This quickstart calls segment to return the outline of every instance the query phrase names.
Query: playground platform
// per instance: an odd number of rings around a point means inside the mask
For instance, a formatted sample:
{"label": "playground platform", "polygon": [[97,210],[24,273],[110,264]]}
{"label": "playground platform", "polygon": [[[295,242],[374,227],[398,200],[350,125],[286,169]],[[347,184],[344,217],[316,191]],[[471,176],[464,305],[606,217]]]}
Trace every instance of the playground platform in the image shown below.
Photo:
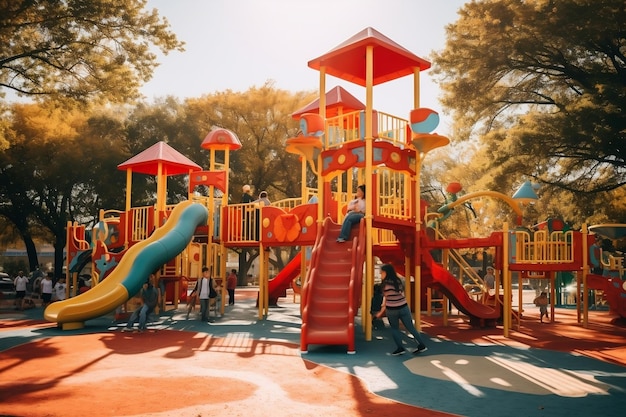
{"label": "playground platform", "polygon": [[509,338],[502,337],[502,327],[480,329],[470,328],[465,317],[452,315],[446,327],[439,316],[422,316],[422,324],[429,350],[419,355],[390,356],[393,346],[389,329],[376,330],[368,343],[357,329],[356,354],[348,355],[344,346],[310,346],[306,356],[299,353],[300,313],[291,293],[270,310],[266,320],[258,320],[255,288],[239,288],[235,306],[227,307],[224,317],[215,317],[211,323],[202,323],[192,314],[187,321],[185,305],[156,316],[145,333],[121,333],[124,323],[114,323],[112,315],[87,321],[84,329],[60,331],[55,324],[44,321],[42,308],[16,312],[7,300],[0,304],[0,416],[245,416],[252,415],[291,416],[437,416],[456,415],[472,417],[523,416],[565,416],[586,415],[621,416],[626,408],[626,328],[613,325],[606,311],[590,311],[587,329],[576,323],[576,310],[556,308],[555,322],[540,324],[536,307],[526,306],[520,330],[513,329]]}

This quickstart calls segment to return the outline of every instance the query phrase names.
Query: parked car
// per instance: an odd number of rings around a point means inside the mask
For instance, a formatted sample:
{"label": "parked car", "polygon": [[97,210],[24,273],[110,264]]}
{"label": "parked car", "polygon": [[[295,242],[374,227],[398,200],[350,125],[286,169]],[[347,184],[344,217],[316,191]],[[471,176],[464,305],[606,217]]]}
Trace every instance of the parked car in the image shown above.
{"label": "parked car", "polygon": [[6,272],[1,274],[4,274],[0,278],[0,290],[1,298],[15,298],[15,289],[13,281]]}

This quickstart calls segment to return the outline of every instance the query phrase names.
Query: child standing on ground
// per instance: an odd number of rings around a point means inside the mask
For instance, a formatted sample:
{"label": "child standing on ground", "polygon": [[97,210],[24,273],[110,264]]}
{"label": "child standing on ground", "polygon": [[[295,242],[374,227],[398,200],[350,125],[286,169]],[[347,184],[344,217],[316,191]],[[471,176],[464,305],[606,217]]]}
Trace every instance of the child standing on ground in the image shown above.
{"label": "child standing on ground", "polygon": [[539,296],[534,299],[534,304],[539,307],[540,311],[540,322],[543,323],[543,318],[545,314],[547,320],[549,320],[549,316],[547,311],[548,301],[547,293],[544,290]]}
{"label": "child standing on ground", "polygon": [[42,307],[45,308],[51,303],[53,290],[53,280],[52,282],[53,273],[49,272],[40,283],[40,290],[42,297]]}
{"label": "child standing on ground", "polygon": [[376,330],[380,328],[385,328],[384,323],[381,318],[377,317],[382,308],[383,299],[382,284],[375,284],[373,288],[373,293],[371,301],[370,312],[372,316],[372,328]]}
{"label": "child standing on ground", "polygon": [[64,277],[60,277],[56,284],[55,284],[53,288],[54,294],[54,300],[57,301],[61,301],[66,299],[66,294],[67,286]]}

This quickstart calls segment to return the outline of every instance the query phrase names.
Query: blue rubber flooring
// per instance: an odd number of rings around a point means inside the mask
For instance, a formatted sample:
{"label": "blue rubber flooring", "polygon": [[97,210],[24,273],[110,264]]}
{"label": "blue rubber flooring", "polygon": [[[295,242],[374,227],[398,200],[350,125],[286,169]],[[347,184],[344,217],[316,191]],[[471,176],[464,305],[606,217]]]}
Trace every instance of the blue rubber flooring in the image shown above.
{"label": "blue rubber flooring", "polygon": [[[356,354],[347,354],[344,346],[309,346],[309,352],[301,357],[309,361],[355,375],[365,382],[373,393],[405,404],[471,417],[530,416],[570,417],[575,416],[623,416],[626,409],[626,368],[572,353],[536,349],[525,346],[514,347],[498,344],[461,342],[439,339],[435,335],[423,334],[429,350],[418,355],[409,353],[399,356],[389,355],[394,348],[389,329],[374,330],[372,341],[366,341],[359,325],[357,329]],[[195,318],[197,311],[187,320],[184,304],[177,310],[170,310],[154,318],[149,328],[202,332],[218,337],[227,337],[244,334],[250,338],[299,344],[300,308],[289,298],[279,300],[280,307],[271,307],[267,318],[259,320],[255,300],[250,299],[239,301],[235,306],[227,307],[224,317],[212,317],[212,323],[202,323]],[[42,338],[59,337],[74,334],[120,331],[123,324],[114,322],[112,315],[88,321],[82,330],[62,331],[54,325],[11,329],[12,324],[25,320],[41,320],[43,311],[39,308],[22,312],[6,312],[0,316],[0,351]],[[413,348],[413,340],[406,338],[407,348]]]}

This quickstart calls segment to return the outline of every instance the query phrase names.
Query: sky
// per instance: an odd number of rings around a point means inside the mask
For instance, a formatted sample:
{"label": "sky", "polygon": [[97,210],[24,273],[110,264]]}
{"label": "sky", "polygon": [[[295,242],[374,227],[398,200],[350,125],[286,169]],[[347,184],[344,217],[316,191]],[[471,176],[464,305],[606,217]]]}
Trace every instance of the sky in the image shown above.
{"label": "sky", "polygon": [[[259,87],[271,80],[276,88],[291,91],[317,91],[319,87],[319,72],[308,67],[307,62],[324,54],[367,27],[371,27],[419,57],[429,59],[432,51],[444,49],[445,43],[445,27],[458,19],[457,12],[466,0],[200,0],[147,0],[147,9],[158,9],[160,15],[166,18],[178,39],[185,42],[185,52],[172,51],[167,55],[159,55],[159,64],[152,78],[141,90],[148,100],[170,95],[181,98],[194,97],[229,90],[242,93],[252,87]],[[374,87],[374,109],[408,119],[413,103],[413,82],[412,75]],[[428,71],[424,71],[420,80],[421,89],[420,102],[422,107],[428,107],[440,112],[441,121],[436,133],[445,134],[450,123],[443,114],[438,99],[441,91],[431,78]],[[327,75],[326,90],[340,86],[365,103],[365,88]]]}

